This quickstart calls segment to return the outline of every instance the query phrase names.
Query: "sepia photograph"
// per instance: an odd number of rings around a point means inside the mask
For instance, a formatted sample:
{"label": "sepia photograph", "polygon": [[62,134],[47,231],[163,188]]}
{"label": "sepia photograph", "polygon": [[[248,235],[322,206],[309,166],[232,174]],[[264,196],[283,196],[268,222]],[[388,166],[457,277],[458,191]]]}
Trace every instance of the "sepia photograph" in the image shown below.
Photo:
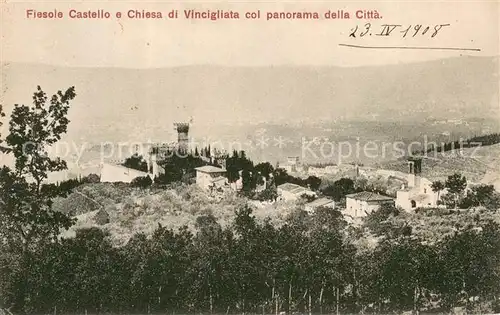
{"label": "sepia photograph", "polygon": [[143,314],[188,315],[500,314],[500,3],[496,1],[227,1],[1,0],[0,33],[0,315],[94,315]]}

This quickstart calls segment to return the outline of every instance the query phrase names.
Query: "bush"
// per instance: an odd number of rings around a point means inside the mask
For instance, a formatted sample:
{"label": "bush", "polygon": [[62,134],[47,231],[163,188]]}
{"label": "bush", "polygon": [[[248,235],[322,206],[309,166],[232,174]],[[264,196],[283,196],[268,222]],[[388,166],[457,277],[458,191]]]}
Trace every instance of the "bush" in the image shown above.
{"label": "bush", "polygon": [[276,200],[278,196],[277,191],[275,187],[269,187],[256,194],[256,196],[254,196],[254,198],[260,201],[276,201]]}
{"label": "bush", "polygon": [[392,205],[386,204],[388,205],[381,205],[379,209],[372,212],[366,217],[364,221],[364,225],[370,230],[377,235],[386,235],[390,234],[391,230],[391,224],[386,222],[391,218],[400,215],[400,209]]}
{"label": "bush", "polygon": [[146,188],[151,186],[152,185],[152,181],[150,177],[149,176],[146,176],[142,177],[137,177],[132,180],[131,185],[131,186],[135,187]]}
{"label": "bush", "polygon": [[85,183],[99,183],[100,181],[100,176],[96,174],[92,173],[82,179],[82,182]]}

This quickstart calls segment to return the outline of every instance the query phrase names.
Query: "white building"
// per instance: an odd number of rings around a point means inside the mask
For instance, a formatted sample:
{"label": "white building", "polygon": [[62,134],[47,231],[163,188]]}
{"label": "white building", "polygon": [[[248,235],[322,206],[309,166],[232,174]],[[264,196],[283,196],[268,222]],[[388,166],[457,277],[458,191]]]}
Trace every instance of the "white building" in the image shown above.
{"label": "white building", "polygon": [[208,190],[212,188],[217,188],[221,187],[226,186],[228,182],[226,177],[226,170],[218,167],[208,165],[196,168],[196,184],[203,189]]}
{"label": "white building", "polygon": [[300,162],[300,158],[296,156],[292,156],[294,157],[288,157],[287,159],[287,163],[281,166],[279,166],[287,171],[287,173],[292,173],[300,171],[304,168],[303,167]]}
{"label": "white building", "polygon": [[396,205],[407,211],[413,210],[420,207],[436,207],[438,200],[438,193],[432,190],[432,182],[426,178],[420,176],[420,160],[411,160],[408,162],[409,166],[409,171],[407,178],[408,185],[397,192]]}
{"label": "white building", "polygon": [[119,165],[108,164],[106,163],[102,163],[100,173],[101,177],[100,182],[119,182],[130,183],[134,178],[148,176],[152,176],[146,172],[144,172]]}
{"label": "white building", "polygon": [[371,192],[364,191],[359,193],[351,194],[346,196],[346,208],[344,213],[354,218],[367,216],[369,214],[373,211],[377,210],[381,205],[388,204],[394,204],[394,199],[390,197],[381,195]]}
{"label": "white building", "polygon": [[305,204],[305,210],[312,213],[313,212],[320,207],[333,209],[335,208],[335,204],[334,200],[324,197],[315,200],[311,202]]}
{"label": "white building", "polygon": [[316,196],[316,193],[308,189],[298,185],[290,183],[284,183],[284,184],[277,186],[277,192],[280,200],[289,201],[293,201],[297,200],[303,195],[314,197]]}

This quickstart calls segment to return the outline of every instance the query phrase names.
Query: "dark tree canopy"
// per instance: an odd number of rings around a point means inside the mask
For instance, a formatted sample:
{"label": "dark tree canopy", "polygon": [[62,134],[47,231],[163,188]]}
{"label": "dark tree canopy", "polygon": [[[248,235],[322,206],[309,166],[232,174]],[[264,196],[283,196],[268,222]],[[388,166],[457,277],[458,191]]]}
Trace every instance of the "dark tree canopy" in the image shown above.
{"label": "dark tree canopy", "polygon": [[128,168],[130,168],[144,172],[149,172],[147,163],[141,155],[135,154],[130,157],[126,159],[125,160],[122,165]]}

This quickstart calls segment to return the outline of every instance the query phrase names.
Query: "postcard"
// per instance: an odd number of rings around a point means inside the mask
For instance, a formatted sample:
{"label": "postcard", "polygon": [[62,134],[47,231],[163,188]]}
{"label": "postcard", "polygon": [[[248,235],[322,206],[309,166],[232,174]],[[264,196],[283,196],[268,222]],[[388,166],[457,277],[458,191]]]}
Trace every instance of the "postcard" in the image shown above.
{"label": "postcard", "polygon": [[225,1],[1,0],[0,197],[0,314],[263,314],[500,314],[500,194],[499,3],[495,1]]}

